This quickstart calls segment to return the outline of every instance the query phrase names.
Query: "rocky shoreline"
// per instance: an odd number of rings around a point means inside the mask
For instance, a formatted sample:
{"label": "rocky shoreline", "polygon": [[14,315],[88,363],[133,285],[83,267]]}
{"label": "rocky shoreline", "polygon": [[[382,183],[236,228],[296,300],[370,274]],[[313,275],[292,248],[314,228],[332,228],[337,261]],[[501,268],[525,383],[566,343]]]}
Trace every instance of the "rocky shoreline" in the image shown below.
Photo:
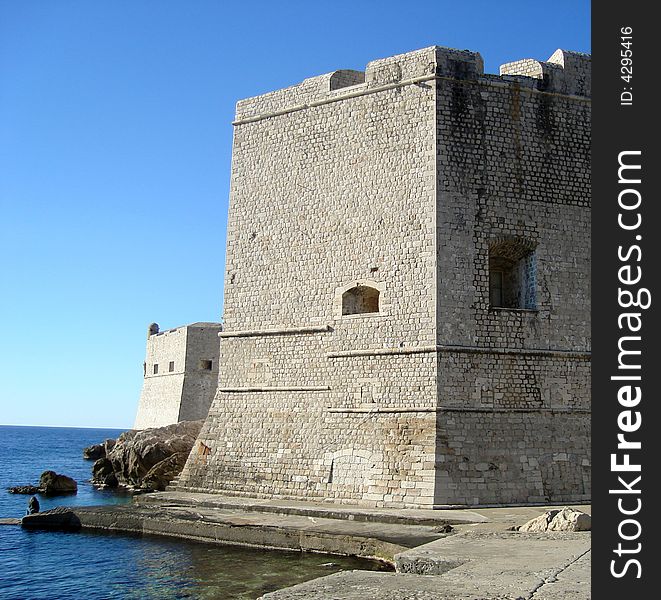
{"label": "rocky shoreline", "polygon": [[180,473],[200,431],[203,421],[184,421],[164,427],[141,430],[130,430],[122,434],[115,440],[110,439],[83,449],[83,457],[89,460],[95,460],[92,470],[91,482],[100,488],[124,488],[137,493],[163,491],[172,480]]}
{"label": "rocky shoreline", "polygon": [[[82,452],[84,459],[95,461],[92,467],[90,482],[98,488],[123,489],[136,494],[165,490],[167,486],[181,471],[201,429],[203,421],[184,421],[164,427],[141,430],[130,430],[123,433],[116,439],[108,439],[100,443],[84,448]],[[7,488],[7,493],[30,495],[42,494],[50,496],[77,493],[78,485],[74,478],[48,470],[43,472],[37,484],[18,485]]]}

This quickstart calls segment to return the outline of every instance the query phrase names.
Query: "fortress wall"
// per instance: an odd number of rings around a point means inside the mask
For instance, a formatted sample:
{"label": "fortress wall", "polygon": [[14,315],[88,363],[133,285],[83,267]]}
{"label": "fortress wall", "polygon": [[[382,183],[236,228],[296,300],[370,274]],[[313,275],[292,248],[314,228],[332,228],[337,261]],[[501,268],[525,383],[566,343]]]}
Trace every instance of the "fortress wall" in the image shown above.
{"label": "fortress wall", "polygon": [[223,328],[218,324],[208,324],[204,326],[188,326],[187,332],[186,375],[182,392],[178,421],[193,420],[198,420],[206,418],[217,387],[218,380],[219,364],[218,358],[220,341],[218,335]]}
{"label": "fortress wall", "polygon": [[[423,290],[434,271],[433,191],[434,187],[433,89],[412,86],[371,94],[237,126],[235,132],[228,237],[227,279],[224,314],[227,331],[333,323],[337,315],[335,297],[337,288],[357,280],[387,282],[382,298],[392,314],[405,313],[409,319],[424,319],[428,338],[433,341],[434,319]],[[379,338],[370,342],[377,345],[386,337],[401,341],[411,338],[406,320],[395,318],[379,324]],[[372,327],[366,321],[347,322],[340,334],[348,341]]]}
{"label": "fortress wall", "polygon": [[[159,427],[178,422],[184,378],[187,336],[186,328],[182,327],[148,336],[145,363],[145,373],[134,429],[143,429],[151,427]],[[173,371],[169,370],[170,362],[174,362]],[[154,374],[154,365],[158,365],[158,373]]]}
{"label": "fortress wall", "polygon": [[443,407],[475,409],[516,410],[522,409],[573,410],[589,411],[591,406],[590,399],[590,358],[583,354],[566,354],[560,353],[549,355],[509,353],[500,352],[496,349],[485,353],[470,353],[462,351],[446,351],[439,353],[439,372],[441,376],[438,384],[439,404]]}
{"label": "fortress wall", "polygon": [[498,412],[484,410],[472,412],[441,411],[438,415],[437,440],[442,451],[437,455],[436,504],[471,504],[584,503],[590,500],[591,478],[589,446],[590,434],[590,413],[565,413],[552,411]]}
{"label": "fortress wall", "polygon": [[165,426],[179,421],[180,404],[184,385],[184,375],[180,373],[172,375],[152,376],[144,380],[140,397],[138,410],[134,424],[133,429],[142,429]]}
{"label": "fortress wall", "polygon": [[[589,98],[570,98],[519,87],[517,83],[495,87],[486,79],[481,82],[439,82],[438,111],[439,164],[438,169],[438,221],[439,318],[439,341],[449,344],[585,350],[590,348],[590,105]],[[521,236],[536,244],[537,268],[537,313],[489,310],[488,242],[500,236]]]}
{"label": "fortress wall", "polygon": [[[308,335],[223,339],[221,359],[231,377],[224,378],[198,442],[212,449],[208,456],[193,453],[186,467],[186,486],[198,489],[213,489],[236,494],[328,499],[372,504],[387,502],[392,506],[431,504],[433,499],[435,413],[433,407],[435,384],[435,355],[429,353],[410,356],[370,356],[360,359],[341,357],[329,358],[323,350],[331,344],[333,332]],[[306,373],[306,389],[291,384]],[[243,377],[240,370],[246,361],[252,361],[250,370]],[[395,409],[405,404],[411,412],[401,412]],[[390,407],[392,412],[374,414],[375,409],[386,410]],[[426,413],[414,412],[423,407],[428,408]]]}
{"label": "fortress wall", "polygon": [[[435,196],[434,87],[410,85],[366,94],[237,125],[235,129],[228,239],[224,322],[219,389],[199,441],[180,478],[181,488],[370,503],[431,504],[433,492],[434,413],[374,413],[375,406],[433,407],[436,366],[434,354],[370,356],[370,352],[385,348],[426,347],[435,343],[435,298],[432,284],[435,271]],[[342,315],[341,293],[359,281],[380,286],[380,315]],[[312,83],[306,80],[301,88],[238,103],[237,119],[262,111],[281,110],[284,97],[306,92]],[[410,72],[427,73],[434,60],[433,48],[407,56],[404,67]],[[368,354],[351,361],[330,355],[356,351]],[[326,100],[359,86],[324,91]],[[300,327],[319,328],[305,334],[290,331]]]}
{"label": "fortress wall", "polygon": [[[558,51],[553,64],[527,60],[503,66],[504,78],[486,76],[469,82],[438,81],[438,286],[439,342],[451,348],[439,354],[439,406],[480,410],[439,415],[438,456],[442,463],[435,501],[472,503],[583,500],[590,495],[589,482],[571,487],[572,481],[583,482],[590,455],[589,417],[590,379],[590,97],[564,94],[589,94],[589,57]],[[535,250],[537,295],[536,310],[493,308],[490,302],[489,256],[494,243],[509,238],[524,239]],[[497,484],[504,471],[480,471],[476,465],[497,464],[507,462],[509,483],[499,491]],[[572,458],[569,463],[560,450],[566,441]]]}
{"label": "fortress wall", "polygon": [[[217,400],[212,407],[209,420],[180,477],[179,487],[194,491],[216,491],[236,495],[326,500],[364,505],[413,506],[431,506],[433,499],[435,413],[413,414],[394,413],[374,415],[367,412],[335,413],[328,410],[329,394],[324,392],[265,392],[260,393],[259,424],[255,419],[254,393],[224,392],[222,403]],[[209,455],[204,455],[204,447],[212,449]],[[221,406],[224,410],[222,414],[215,412]]]}

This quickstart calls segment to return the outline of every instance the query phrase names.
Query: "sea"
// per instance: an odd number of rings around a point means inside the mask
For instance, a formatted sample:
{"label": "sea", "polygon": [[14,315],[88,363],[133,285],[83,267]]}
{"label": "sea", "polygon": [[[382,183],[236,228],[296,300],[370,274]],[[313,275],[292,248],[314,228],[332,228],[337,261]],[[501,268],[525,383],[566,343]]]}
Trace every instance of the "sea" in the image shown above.
{"label": "sea", "polygon": [[[268,592],[343,570],[382,570],[387,568],[379,562],[356,558],[307,553],[259,550],[186,541],[157,536],[142,536],[84,532],[76,533],[29,531],[14,525],[0,525],[0,600],[119,599],[254,599]],[[19,485],[37,484],[42,471],[51,470],[73,477],[78,483],[78,494],[50,497],[38,496],[42,511],[59,506],[114,504],[131,502],[131,495],[96,488],[89,483],[93,462],[82,459],[82,448],[120,435],[121,430],[103,429],[0,426],[0,518],[20,518],[25,514],[29,496],[7,493],[6,488]]]}

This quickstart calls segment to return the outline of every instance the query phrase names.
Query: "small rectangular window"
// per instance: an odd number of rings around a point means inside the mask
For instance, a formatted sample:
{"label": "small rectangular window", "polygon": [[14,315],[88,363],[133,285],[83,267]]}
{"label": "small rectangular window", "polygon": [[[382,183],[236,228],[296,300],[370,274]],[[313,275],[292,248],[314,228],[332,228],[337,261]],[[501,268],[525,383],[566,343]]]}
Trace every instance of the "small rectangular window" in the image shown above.
{"label": "small rectangular window", "polygon": [[169,372],[173,372],[174,370],[174,361],[170,361],[168,370]]}
{"label": "small rectangular window", "polygon": [[158,364],[154,364],[153,367],[153,374],[158,374],[159,366]]}
{"label": "small rectangular window", "polygon": [[206,370],[212,370],[212,361],[210,360],[202,360],[200,364],[201,369]]}

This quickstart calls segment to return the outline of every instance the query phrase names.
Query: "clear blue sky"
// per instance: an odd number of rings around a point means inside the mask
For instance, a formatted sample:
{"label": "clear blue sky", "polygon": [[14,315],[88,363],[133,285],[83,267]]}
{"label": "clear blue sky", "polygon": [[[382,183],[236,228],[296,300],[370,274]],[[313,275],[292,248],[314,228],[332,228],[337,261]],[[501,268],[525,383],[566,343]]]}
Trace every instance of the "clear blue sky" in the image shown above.
{"label": "clear blue sky", "polygon": [[304,78],[343,68],[363,69],[368,61],[435,44],[481,51],[487,72],[496,72],[501,63],[529,57],[545,60],[559,47],[590,52],[590,2],[581,0],[547,2],[443,1],[226,2],[206,0],[0,0],[0,424],[131,427],[140,391],[147,325],[154,320],[164,329],[196,321],[215,321],[221,317],[226,219],[234,105],[237,100],[300,82]]}

